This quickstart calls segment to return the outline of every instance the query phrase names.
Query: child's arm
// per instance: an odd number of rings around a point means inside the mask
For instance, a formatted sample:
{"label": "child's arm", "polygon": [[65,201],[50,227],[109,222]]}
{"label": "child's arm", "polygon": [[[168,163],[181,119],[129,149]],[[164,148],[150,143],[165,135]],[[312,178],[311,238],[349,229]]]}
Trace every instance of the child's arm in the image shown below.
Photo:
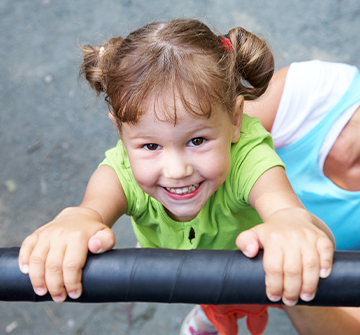
{"label": "child's arm", "polygon": [[250,193],[249,202],[258,212],[264,223],[240,234],[237,239],[237,245],[248,257],[254,257],[260,248],[264,248],[264,268],[266,275],[266,287],[268,299],[275,301],[282,299],[285,304],[290,306],[296,304],[299,296],[305,301],[312,300],[316,292],[319,277],[326,278],[331,272],[334,247],[335,243],[331,232],[321,220],[304,209],[304,207],[292,189],[290,184],[282,167],[274,167],[265,172],[254,185]]}
{"label": "child's arm", "polygon": [[115,236],[110,228],[122,214],[126,213],[127,205],[125,196],[118,178],[114,170],[108,166],[103,166],[95,171],[88,184],[83,201],[79,207],[71,207],[64,210],[52,221],[38,229],[24,240],[19,253],[19,265],[22,273],[28,273],[35,291],[39,295],[45,295],[48,291],[56,302],[65,301],[67,293],[71,298],[78,298],[82,292],[81,278],[82,274],[82,269],[86,261],[88,250],[94,253],[99,253],[111,249],[115,244]]}

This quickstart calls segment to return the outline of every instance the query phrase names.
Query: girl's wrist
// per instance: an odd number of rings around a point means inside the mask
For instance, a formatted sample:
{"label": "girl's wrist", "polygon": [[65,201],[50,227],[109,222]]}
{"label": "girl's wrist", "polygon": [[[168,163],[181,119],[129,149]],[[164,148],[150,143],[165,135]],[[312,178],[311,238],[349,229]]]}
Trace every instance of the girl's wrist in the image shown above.
{"label": "girl's wrist", "polygon": [[82,207],[78,206],[80,207],[68,207],[63,210],[58,214],[56,218],[68,216],[77,215],[86,216],[90,219],[103,223],[103,220],[100,214],[95,210],[91,208],[87,207]]}

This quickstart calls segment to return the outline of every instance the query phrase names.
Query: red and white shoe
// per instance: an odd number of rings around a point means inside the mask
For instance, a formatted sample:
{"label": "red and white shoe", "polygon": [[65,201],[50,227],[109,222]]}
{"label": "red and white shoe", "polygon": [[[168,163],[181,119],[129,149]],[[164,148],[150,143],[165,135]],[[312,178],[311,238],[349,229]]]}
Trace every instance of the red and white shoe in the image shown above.
{"label": "red and white shoe", "polygon": [[205,331],[200,331],[199,328],[196,323],[195,317],[201,307],[197,304],[190,312],[185,319],[183,323],[180,331],[180,335],[219,335],[215,327],[212,326],[213,329]]}

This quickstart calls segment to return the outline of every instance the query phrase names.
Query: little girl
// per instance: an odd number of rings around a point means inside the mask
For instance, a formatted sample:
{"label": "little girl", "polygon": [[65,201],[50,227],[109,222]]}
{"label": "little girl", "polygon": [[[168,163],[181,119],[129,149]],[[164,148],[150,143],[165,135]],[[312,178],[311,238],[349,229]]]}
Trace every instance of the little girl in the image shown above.
{"label": "little girl", "polygon": [[[196,20],[181,19],[149,24],[131,33],[125,39],[118,37],[99,47],[87,46],[83,48],[84,58],[81,71],[97,94],[103,93],[110,110],[109,114],[121,138],[116,147],[108,151],[105,159],[90,179],[83,201],[80,206],[65,209],[51,222],[38,229],[23,241],[19,257],[21,272],[28,273],[35,291],[38,295],[50,293],[54,301],[61,302],[68,296],[76,300],[82,293],[81,270],[85,263],[88,250],[94,253],[104,252],[114,247],[115,237],[110,228],[123,213],[131,216],[134,230],[141,247],[184,249],[239,249],[250,257],[255,256],[260,248],[264,249],[264,268],[266,275],[266,294],[272,302],[282,300],[287,305],[295,305],[299,297],[308,302],[315,296],[319,276],[325,278],[330,274],[334,247],[332,235],[322,221],[305,210],[291,188],[284,171],[283,164],[274,152],[271,138],[257,119],[243,115],[243,101],[255,99],[264,93],[273,74],[274,62],[272,54],[265,42],[242,28],[234,28],[226,36],[217,36],[204,24]],[[200,308],[185,321],[182,334],[211,334],[211,326]]]}

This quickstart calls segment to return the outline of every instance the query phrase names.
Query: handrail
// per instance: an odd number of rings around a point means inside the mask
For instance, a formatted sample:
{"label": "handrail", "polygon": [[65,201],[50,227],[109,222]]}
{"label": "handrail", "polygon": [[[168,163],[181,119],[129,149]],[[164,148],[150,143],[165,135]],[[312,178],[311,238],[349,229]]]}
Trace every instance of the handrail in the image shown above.
{"label": "handrail", "polygon": [[[193,251],[141,248],[143,249],[115,249],[99,255],[89,254],[86,264],[83,270],[83,295],[75,301],[67,297],[68,302],[90,303],[113,302],[127,302],[131,301],[144,302],[207,304],[273,304],[267,298],[265,292],[265,276],[262,264],[262,252],[253,259],[246,258],[240,251],[208,250],[191,250]],[[360,306],[360,252],[343,252],[337,251],[334,255],[334,264],[332,274],[326,279],[320,279],[316,296],[311,302],[307,303],[300,300],[298,304],[321,306]],[[18,267],[18,259],[19,247],[0,248],[0,301],[27,301],[38,302],[52,300],[49,294],[42,297],[36,295],[33,290],[28,275],[22,274]]]}

